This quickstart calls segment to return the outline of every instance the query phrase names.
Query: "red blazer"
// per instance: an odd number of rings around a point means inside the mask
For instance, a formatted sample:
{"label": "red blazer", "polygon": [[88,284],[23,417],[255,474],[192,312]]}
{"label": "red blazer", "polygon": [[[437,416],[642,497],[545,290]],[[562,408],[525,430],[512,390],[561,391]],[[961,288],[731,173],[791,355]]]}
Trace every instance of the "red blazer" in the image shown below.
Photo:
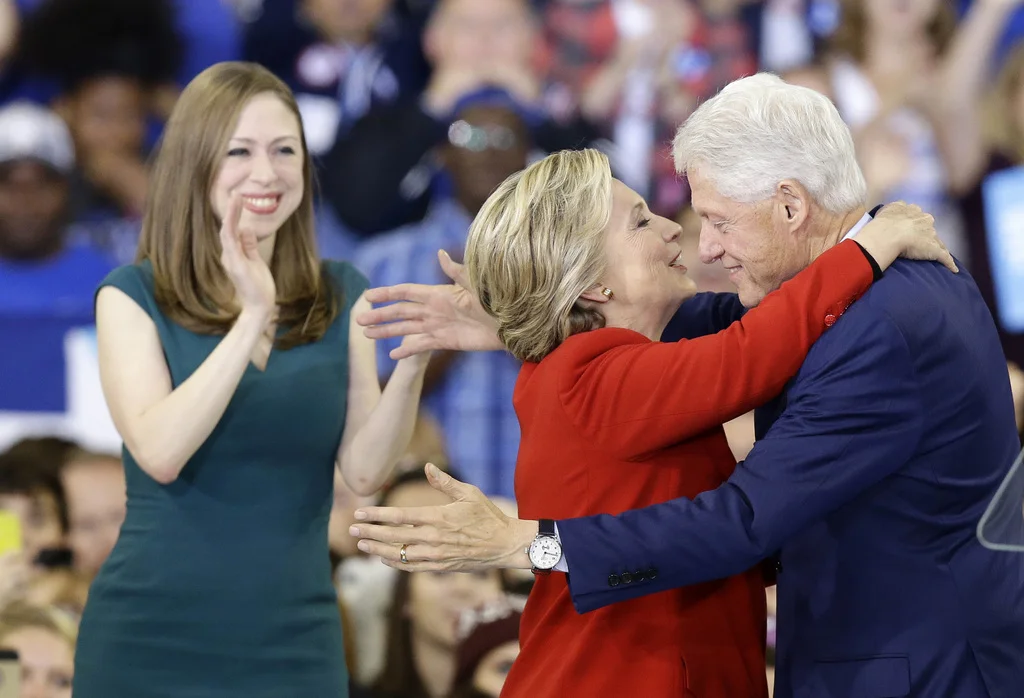
{"label": "red blazer", "polygon": [[[563,519],[600,513],[611,514],[713,489],[727,480],[736,466],[721,424],[774,398],[797,372],[812,344],[847,306],[872,284],[871,264],[851,240],[832,249],[731,326],[718,334],[674,343],[653,342],[632,330],[607,328],[572,336],[538,364],[524,364],[513,397],[522,430],[515,485],[520,517]],[[524,610],[520,634],[521,652],[504,685],[502,698],[575,698],[628,697],[767,698],[765,662],[766,621],[764,576],[759,568],[730,578],[638,598],[580,615],[573,607],[564,573],[539,575]],[[657,574],[653,567],[636,571],[636,575]],[[671,531],[650,531],[649,535],[672,535]]]}

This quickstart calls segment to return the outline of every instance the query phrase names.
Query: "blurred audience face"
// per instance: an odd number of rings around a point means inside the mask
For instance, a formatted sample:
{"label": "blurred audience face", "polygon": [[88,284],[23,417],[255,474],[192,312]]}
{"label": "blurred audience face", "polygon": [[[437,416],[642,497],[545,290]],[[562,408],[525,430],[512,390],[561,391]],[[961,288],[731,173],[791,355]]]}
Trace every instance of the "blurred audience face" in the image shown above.
{"label": "blurred audience face", "polygon": [[52,168],[34,160],[23,159],[0,163],[0,256],[11,259],[35,260],[47,257],[60,249],[68,200],[67,178]]}
{"label": "blurred audience face", "polygon": [[481,660],[473,676],[473,687],[478,691],[492,698],[498,698],[505,681],[513,663],[520,653],[520,647],[518,642],[507,642],[486,654]]}
{"label": "blurred audience face", "polygon": [[71,690],[73,674],[73,650],[65,639],[52,631],[36,627],[23,627],[12,632],[5,636],[0,644],[17,652],[22,672],[20,698],[71,698]]}
{"label": "blurred audience face", "polygon": [[705,264],[720,262],[738,293],[741,302],[747,307],[754,307],[767,295],[806,266],[807,255],[795,237],[787,234],[772,216],[768,202],[740,204],[723,196],[716,191],[712,183],[695,171],[688,173],[693,208],[701,218],[699,253],[701,261]]}
{"label": "blurred audience face", "polygon": [[486,69],[499,66],[523,66],[532,59],[536,34],[528,0],[442,0],[428,30],[424,49],[434,65],[441,68]]}
{"label": "blurred audience face", "polygon": [[469,213],[475,215],[491,193],[509,176],[526,167],[531,140],[525,124],[515,112],[506,107],[481,105],[466,108],[458,115],[458,119],[449,129],[449,143],[444,152],[444,163],[454,182],[456,196]]}
{"label": "blurred audience face", "polygon": [[303,9],[325,38],[332,41],[367,41],[372,37],[378,25],[392,5],[393,0],[304,0]]}
{"label": "blurred audience face", "polygon": [[13,513],[21,521],[22,535],[22,548],[25,561],[35,561],[42,550],[62,547],[64,540],[64,535],[61,524],[58,501],[50,491],[40,490],[31,495],[15,494],[0,494],[0,509]]}
{"label": "blurred audience face", "polygon": [[888,32],[903,34],[915,33],[924,30],[935,17],[943,0],[855,0],[859,2],[863,2],[868,31],[884,30]]}
{"label": "blurred audience face", "polygon": [[447,573],[425,572],[415,573],[410,580],[408,611],[413,635],[453,651],[458,644],[456,631],[460,615],[464,612],[500,597],[503,592],[499,574],[494,570],[476,573]]}
{"label": "blurred audience face", "polygon": [[61,474],[68,508],[69,527],[68,544],[72,551],[75,569],[91,578],[97,573],[116,543],[125,514],[126,502],[126,484],[121,462],[115,457],[94,457],[78,460],[72,459],[63,466]]}
{"label": "blurred audience face", "polygon": [[118,153],[137,154],[143,149],[146,130],[147,106],[146,93],[138,82],[128,78],[113,76],[108,76],[89,81],[77,89],[66,101],[60,110],[67,120],[79,151],[87,156],[93,153],[109,151]]}
{"label": "blurred audience face", "polygon": [[280,226],[295,212],[302,200],[304,191],[304,158],[299,121],[295,115],[280,99],[268,92],[255,96],[242,110],[235,130],[226,147],[225,156],[213,186],[212,204],[218,219],[223,219],[233,195],[242,195],[243,208],[239,228],[252,230],[260,241],[273,238]]}
{"label": "blurred audience face", "polygon": [[[499,574],[495,569],[481,573],[439,573],[425,572],[412,574],[409,581],[409,595],[406,612],[409,619],[413,636],[428,642],[454,651],[458,643],[457,634],[458,623],[461,613],[502,597],[503,593]],[[425,482],[409,482],[398,487],[387,495],[387,506],[405,507],[412,506],[436,506],[450,503],[451,499]]]}

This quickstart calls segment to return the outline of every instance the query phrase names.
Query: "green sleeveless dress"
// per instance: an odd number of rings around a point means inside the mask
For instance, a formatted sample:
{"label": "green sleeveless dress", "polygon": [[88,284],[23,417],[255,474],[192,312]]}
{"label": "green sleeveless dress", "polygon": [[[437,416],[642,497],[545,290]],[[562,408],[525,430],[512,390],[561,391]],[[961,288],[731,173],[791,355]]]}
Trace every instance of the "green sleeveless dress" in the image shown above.
{"label": "green sleeveless dress", "polygon": [[[348,379],[348,331],[351,307],[368,285],[366,279],[347,263],[325,262],[343,301],[337,318],[322,341],[284,351],[272,350],[264,373],[249,364],[219,424],[172,484],[161,485],[142,471],[126,448],[122,454],[127,477],[128,512],[115,548],[91,587],[80,628],[73,689],[74,698],[344,698],[349,694],[339,610],[330,570],[327,525],[332,503],[334,463],[345,423]],[[117,268],[101,283],[119,288],[147,312],[156,324],[174,387],[186,380],[214,349],[222,337],[194,334],[166,318],[155,303],[151,265],[145,263]]]}

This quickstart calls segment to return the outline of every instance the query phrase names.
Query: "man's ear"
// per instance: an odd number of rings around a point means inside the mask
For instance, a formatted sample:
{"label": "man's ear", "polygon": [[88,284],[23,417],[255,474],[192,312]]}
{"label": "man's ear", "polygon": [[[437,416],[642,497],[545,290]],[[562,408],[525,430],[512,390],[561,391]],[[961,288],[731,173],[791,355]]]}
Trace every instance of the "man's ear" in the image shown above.
{"label": "man's ear", "polygon": [[779,211],[783,220],[790,231],[799,229],[804,223],[809,215],[811,199],[808,191],[798,182],[794,180],[784,180],[778,184],[776,192],[776,207]]}

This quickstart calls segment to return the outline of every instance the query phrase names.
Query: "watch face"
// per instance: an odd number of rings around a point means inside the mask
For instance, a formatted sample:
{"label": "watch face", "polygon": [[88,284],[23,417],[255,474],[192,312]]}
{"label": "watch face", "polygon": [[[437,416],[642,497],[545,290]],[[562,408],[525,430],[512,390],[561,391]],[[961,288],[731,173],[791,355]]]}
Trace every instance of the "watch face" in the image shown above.
{"label": "watch face", "polygon": [[562,555],[561,547],[557,540],[551,537],[540,537],[535,540],[530,547],[529,556],[534,567],[545,570],[552,569],[558,562]]}

